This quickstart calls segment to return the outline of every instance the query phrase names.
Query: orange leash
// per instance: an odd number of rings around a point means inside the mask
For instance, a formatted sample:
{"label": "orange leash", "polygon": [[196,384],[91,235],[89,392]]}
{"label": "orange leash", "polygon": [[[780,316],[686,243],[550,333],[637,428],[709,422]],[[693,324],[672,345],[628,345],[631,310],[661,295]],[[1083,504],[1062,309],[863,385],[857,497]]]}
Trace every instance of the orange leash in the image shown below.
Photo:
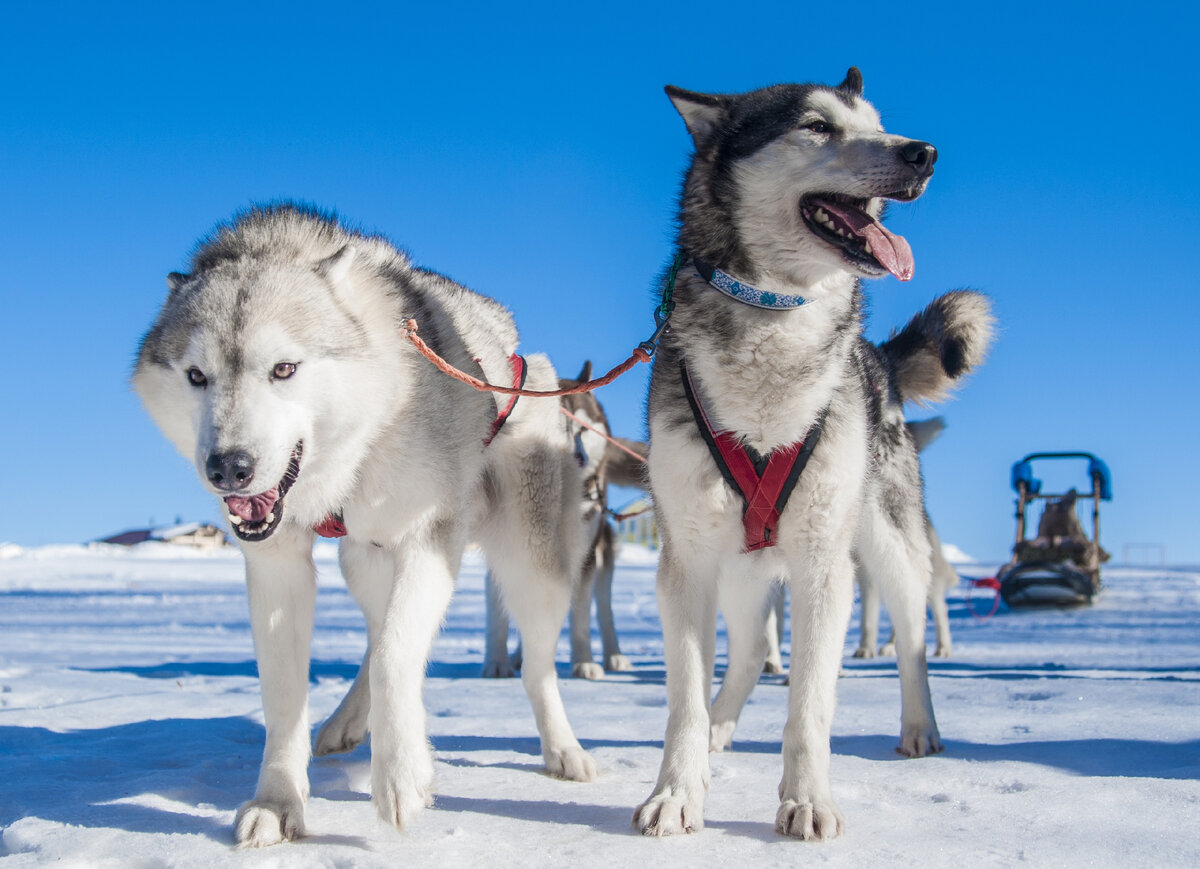
{"label": "orange leash", "polygon": [[458,369],[445,360],[429,347],[417,333],[418,325],[414,319],[408,319],[404,326],[404,335],[416,348],[419,352],[445,374],[480,391],[488,391],[511,395],[542,397],[556,397],[587,392],[609,384],[641,362],[649,362],[652,354],[641,346],[637,347],[629,358],[600,378],[584,382],[568,388],[548,391],[527,390],[522,388],[497,386],[478,379]]}
{"label": "orange leash", "polygon": [[592,431],[606,439],[607,441],[642,463],[648,463],[647,459],[624,445],[604,431],[588,423],[562,406],[559,410],[566,416],[583,427]]}

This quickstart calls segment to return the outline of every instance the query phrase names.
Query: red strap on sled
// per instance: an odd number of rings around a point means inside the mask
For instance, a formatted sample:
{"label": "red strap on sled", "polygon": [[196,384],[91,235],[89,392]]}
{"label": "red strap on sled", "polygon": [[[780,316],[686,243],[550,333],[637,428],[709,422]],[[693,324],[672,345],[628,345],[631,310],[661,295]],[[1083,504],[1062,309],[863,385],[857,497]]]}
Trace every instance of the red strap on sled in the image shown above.
{"label": "red strap on sled", "polygon": [[[339,538],[347,535],[347,530],[340,512],[336,514],[331,514],[312,527],[319,536],[327,538]],[[483,440],[484,447],[488,446],[499,432],[511,414],[519,398],[519,394],[512,394],[507,404],[498,414],[492,423],[488,434]],[[523,388],[527,372],[527,366],[524,357],[514,354],[509,357],[513,370],[513,389]]]}
{"label": "red strap on sled", "polygon": [[727,430],[715,431],[697,396],[687,368],[681,365],[681,375],[684,389],[698,426],[722,475],[743,500],[744,552],[752,552],[776,545],[776,532],[779,519],[821,434],[828,409],[824,410],[802,440],[774,450],[764,457],[744,445],[735,433]]}
{"label": "red strap on sled", "polygon": [[[519,398],[519,394],[513,392],[507,404],[498,414],[491,426],[489,433],[483,440],[483,446],[488,446],[496,436],[504,425],[511,414]],[[527,372],[526,360],[518,354],[514,354],[509,357],[513,372],[513,389],[519,389],[523,388]]]}

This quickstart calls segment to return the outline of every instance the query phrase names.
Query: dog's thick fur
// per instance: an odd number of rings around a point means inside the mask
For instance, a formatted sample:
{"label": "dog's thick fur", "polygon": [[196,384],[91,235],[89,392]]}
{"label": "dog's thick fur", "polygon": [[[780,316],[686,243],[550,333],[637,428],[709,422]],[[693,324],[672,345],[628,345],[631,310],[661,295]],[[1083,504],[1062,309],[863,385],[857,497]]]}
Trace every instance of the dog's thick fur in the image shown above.
{"label": "dog's thick fur", "polygon": [[[255,796],[236,815],[236,840],[243,845],[264,845],[303,835],[310,749],[307,704],[308,664],[316,585],[312,555],[315,525],[339,514],[348,530],[339,554],[347,584],[367,619],[369,652],[355,684],[371,689],[351,692],[317,739],[321,753],[350,747],[372,732],[372,797],[381,818],[401,828],[432,800],[434,766],[421,696],[426,661],[451,595],[467,535],[482,543],[525,640],[524,683],[535,712],[548,771],[581,781],[595,777],[595,766],[573,735],[559,696],[553,663],[556,642],[582,558],[577,509],[580,478],[557,399],[522,398],[491,445],[482,444],[507,397],[482,394],[441,374],[404,339],[401,324],[413,316],[425,341],[450,362],[495,383],[511,384],[518,334],[505,308],[438,275],[418,268],[385,240],[360,234],[313,210],[286,204],[244,212],[199,244],[187,273],[169,276],[170,293],[141,346],[132,380],[152,418],[194,466],[208,489],[222,498],[245,555],[250,608],[266,725],[266,745]],[[558,379],[545,357],[530,356],[527,383],[531,389],[553,389]]]}
{"label": "dog's thick fur", "polygon": [[[829,786],[830,734],[839,665],[853,597],[854,557],[876,578],[896,627],[902,694],[900,752],[914,757],[942,750],[928,689],[923,634],[930,564],[917,453],[903,422],[902,401],[933,399],[982,358],[992,329],[988,302],[978,294],[955,291],[937,300],[895,337],[877,348],[861,337],[861,277],[912,273],[906,244],[877,227],[885,198],[909,201],[924,192],[936,154],[928,144],[882,133],[878,113],[861,97],[862,77],[853,68],[840,86],[782,85],[742,95],[709,95],[667,88],[696,145],[682,189],[677,246],[687,259],[674,288],[675,311],[656,360],[649,396],[650,481],[663,543],[657,584],[666,651],[669,713],[661,771],[650,798],[635,812],[634,825],[652,836],[700,830],[709,776],[710,725],[716,725],[721,707],[740,710],[762,667],[763,626],[770,583],[782,576],[791,590],[792,666],[776,829],[787,836],[826,840],[842,833],[843,822]],[[679,373],[685,363],[715,428],[730,431],[761,455],[802,440],[827,408],[823,434],[781,517],[773,547],[745,554],[741,497],[724,481],[694,421]],[[691,264],[699,259],[767,293],[804,296],[809,303],[791,310],[761,310],[712,289]],[[824,202],[886,242],[887,251],[868,252],[861,236],[835,236],[812,223]],[[717,608],[724,614],[732,660],[720,696],[709,710]]]}

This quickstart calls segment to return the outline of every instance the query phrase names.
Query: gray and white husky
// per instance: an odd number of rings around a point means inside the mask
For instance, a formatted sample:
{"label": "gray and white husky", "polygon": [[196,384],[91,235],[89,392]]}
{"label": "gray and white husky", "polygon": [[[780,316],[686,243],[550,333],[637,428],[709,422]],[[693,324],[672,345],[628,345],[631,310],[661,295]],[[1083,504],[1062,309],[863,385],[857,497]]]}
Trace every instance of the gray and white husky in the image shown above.
{"label": "gray and white husky", "polygon": [[896,628],[902,695],[900,752],[915,757],[942,750],[929,692],[923,637],[930,562],[917,453],[904,425],[902,401],[934,399],[983,356],[991,331],[989,304],[981,295],[960,290],[941,297],[879,348],[863,339],[861,279],[887,274],[911,278],[914,263],[908,244],[879,223],[885,200],[911,201],[924,192],[938,155],[931,144],[883,132],[877,111],[862,97],[862,76],[853,68],[839,86],[781,85],[741,95],[713,95],[666,88],[696,145],[681,196],[674,309],[654,367],[649,395],[650,483],[663,538],[657,590],[665,640],[669,715],[659,780],[633,821],[647,835],[699,831],[709,782],[710,694],[718,607],[727,625],[732,676],[748,694],[762,665],[763,627],[770,583],[783,576],[791,591],[792,664],[776,830],[789,836],[824,840],[840,835],[844,824],[830,789],[830,734],[838,670],[853,597],[855,557],[875,576]]}
{"label": "gray and white husky", "polygon": [[[415,317],[422,338],[453,365],[505,386],[518,380],[517,330],[503,306],[416,266],[387,241],[348,230],[331,217],[288,204],[244,212],[202,242],[191,258],[189,273],[169,276],[169,296],[141,345],[132,380],[151,417],[194,466],[207,489],[220,498],[243,551],[266,727],[266,743],[256,793],[237,813],[235,836],[241,845],[264,845],[303,835],[310,744],[307,704],[309,653],[316,586],[312,547],[316,533],[345,532],[339,558],[348,586],[367,619],[369,651],[356,683],[370,690],[352,691],[318,737],[321,751],[350,747],[372,732],[371,788],[382,819],[402,828],[432,800],[434,765],[421,695],[427,657],[450,599],[467,535],[481,542],[525,640],[524,685],[534,709],[548,770],[576,781],[595,778],[595,767],[574,736],[563,709],[554,669],[555,646],[582,558],[577,508],[581,479],[557,399],[490,397],[443,375],[405,340],[402,323]],[[534,355],[524,361],[525,383],[531,389],[554,389],[558,380],[547,359]]]}

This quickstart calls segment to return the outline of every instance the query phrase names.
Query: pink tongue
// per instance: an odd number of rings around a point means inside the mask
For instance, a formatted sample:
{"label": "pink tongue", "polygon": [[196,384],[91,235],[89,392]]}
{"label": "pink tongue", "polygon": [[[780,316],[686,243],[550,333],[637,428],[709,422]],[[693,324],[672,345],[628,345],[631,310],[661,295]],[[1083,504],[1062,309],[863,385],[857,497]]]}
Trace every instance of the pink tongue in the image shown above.
{"label": "pink tongue", "polygon": [[229,512],[243,520],[257,523],[263,521],[272,510],[279,498],[278,488],[274,488],[266,492],[251,497],[229,496],[224,499]]}
{"label": "pink tongue", "polygon": [[829,213],[847,229],[870,244],[873,256],[880,264],[901,281],[911,280],[914,273],[914,262],[910,246],[903,237],[890,232],[879,222],[861,210],[839,206],[825,200],[814,200],[813,205],[822,208]]}

